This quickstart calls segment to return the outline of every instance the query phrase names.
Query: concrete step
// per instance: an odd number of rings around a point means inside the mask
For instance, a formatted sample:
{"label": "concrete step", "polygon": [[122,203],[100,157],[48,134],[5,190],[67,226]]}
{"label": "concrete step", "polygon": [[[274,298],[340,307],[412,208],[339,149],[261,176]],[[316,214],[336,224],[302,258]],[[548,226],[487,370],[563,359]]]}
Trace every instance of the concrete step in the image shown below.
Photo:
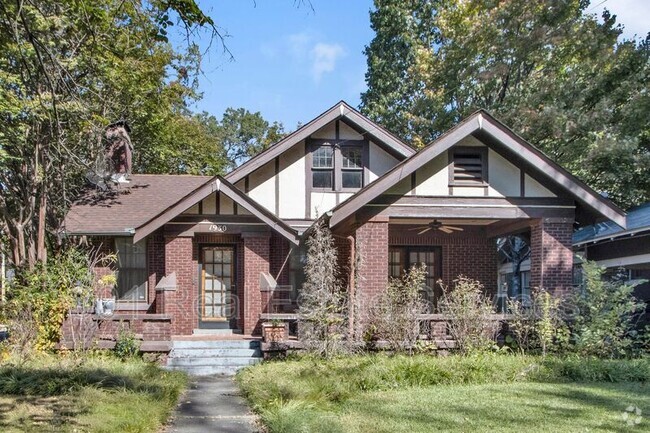
{"label": "concrete step", "polygon": [[184,349],[188,348],[201,349],[256,349],[260,349],[260,341],[256,340],[174,340],[172,343],[172,349]]}
{"label": "concrete step", "polygon": [[210,366],[181,366],[183,367],[171,366],[173,367],[168,366],[167,369],[170,370],[180,370],[185,372],[193,376],[205,376],[212,375],[233,376],[243,367]]}
{"label": "concrete step", "polygon": [[218,358],[210,357],[190,357],[188,358],[168,358],[167,365],[176,367],[191,366],[208,366],[231,367],[242,367],[254,364],[260,362],[262,358],[242,358],[222,357]]}
{"label": "concrete step", "polygon": [[261,357],[262,353],[260,349],[242,348],[207,348],[198,347],[194,348],[175,348],[169,353],[169,357],[248,357]]}

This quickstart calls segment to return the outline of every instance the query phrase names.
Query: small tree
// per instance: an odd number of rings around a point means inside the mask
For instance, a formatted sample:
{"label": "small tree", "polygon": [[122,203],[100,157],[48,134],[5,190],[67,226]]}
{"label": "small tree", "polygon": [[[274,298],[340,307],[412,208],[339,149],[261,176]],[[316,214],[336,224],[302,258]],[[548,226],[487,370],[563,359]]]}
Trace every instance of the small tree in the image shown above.
{"label": "small tree", "polygon": [[305,267],[305,281],[300,292],[298,315],[299,325],[298,329],[299,337],[307,350],[318,355],[327,357],[340,352],[345,348],[346,314],[346,296],[339,278],[338,265],[338,257],[333,238],[331,233],[323,221],[319,220],[315,225],[312,233],[307,242],[307,263]]}
{"label": "small tree", "polygon": [[576,296],[575,301],[578,313],[572,324],[572,328],[577,350],[583,354],[610,357],[618,357],[623,356],[632,348],[636,337],[634,329],[636,320],[645,309],[645,304],[633,296],[634,284],[624,281],[621,274],[611,280],[603,279],[604,269],[593,262],[584,262],[583,266],[584,284],[580,294]]}
{"label": "small tree", "polygon": [[498,330],[491,317],[495,312],[493,305],[484,292],[483,285],[478,281],[460,275],[454,282],[454,287],[450,288],[440,282],[443,291],[443,295],[439,303],[439,311],[448,317],[449,332],[456,343],[456,347],[462,352],[466,353],[488,349],[494,345],[495,337]]}
{"label": "small tree", "polygon": [[414,266],[400,278],[391,278],[387,286],[376,304],[372,307],[370,323],[379,338],[386,340],[392,350],[412,352],[421,332],[419,316],[427,311],[427,303],[421,298],[420,293],[425,283],[426,273],[425,265]]}

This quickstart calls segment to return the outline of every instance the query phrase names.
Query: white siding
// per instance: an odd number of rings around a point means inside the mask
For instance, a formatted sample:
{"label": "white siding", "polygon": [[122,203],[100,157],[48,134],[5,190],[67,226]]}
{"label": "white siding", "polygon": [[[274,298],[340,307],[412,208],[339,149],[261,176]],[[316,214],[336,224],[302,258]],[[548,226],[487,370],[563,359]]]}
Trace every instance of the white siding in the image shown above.
{"label": "white siding", "polygon": [[372,182],[387,172],[399,162],[396,159],[378,146],[374,142],[369,142],[369,182]]}
{"label": "white siding", "polygon": [[304,140],[283,154],[280,158],[279,189],[279,214],[280,218],[299,219],[305,218],[306,195],[305,162],[305,144]]}
{"label": "white siding", "polygon": [[232,200],[228,197],[223,194],[220,194],[220,214],[223,215],[232,215],[234,212],[234,204]]}
{"label": "white siding", "polygon": [[488,195],[495,197],[516,197],[521,195],[521,185],[520,170],[514,165],[499,154],[491,149],[488,150],[488,168],[489,190]]}
{"label": "white siding", "polygon": [[337,193],[333,192],[311,192],[311,217],[314,218],[321,216],[336,206],[336,197]]}
{"label": "white siding", "polygon": [[336,135],[335,122],[332,122],[327,125],[312,134],[311,137],[317,139],[335,139]]}
{"label": "white siding", "polygon": [[340,139],[349,140],[363,140],[364,138],[363,136],[343,122],[339,122],[339,135]]}
{"label": "white siding", "polygon": [[557,196],[534,179],[528,175],[525,175],[525,197],[555,197]]}
{"label": "white siding", "polygon": [[449,180],[449,175],[448,158],[446,152],[426,164],[416,172],[416,188],[415,192],[417,195],[438,196],[449,195],[449,190],[448,186]]}
{"label": "white siding", "polygon": [[249,196],[258,203],[273,213],[275,213],[275,161],[271,161],[249,175]]}
{"label": "white siding", "polygon": [[202,200],[202,210],[203,214],[213,215],[216,214],[216,193],[214,193]]}

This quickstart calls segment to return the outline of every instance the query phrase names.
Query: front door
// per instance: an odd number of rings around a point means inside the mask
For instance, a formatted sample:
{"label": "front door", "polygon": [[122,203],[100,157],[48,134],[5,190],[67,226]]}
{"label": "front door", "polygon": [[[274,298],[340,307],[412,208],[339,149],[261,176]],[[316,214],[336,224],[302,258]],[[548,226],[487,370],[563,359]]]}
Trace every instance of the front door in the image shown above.
{"label": "front door", "polygon": [[206,246],[201,248],[201,265],[200,312],[201,319],[200,328],[228,328],[235,324],[236,309],[235,284],[235,246]]}

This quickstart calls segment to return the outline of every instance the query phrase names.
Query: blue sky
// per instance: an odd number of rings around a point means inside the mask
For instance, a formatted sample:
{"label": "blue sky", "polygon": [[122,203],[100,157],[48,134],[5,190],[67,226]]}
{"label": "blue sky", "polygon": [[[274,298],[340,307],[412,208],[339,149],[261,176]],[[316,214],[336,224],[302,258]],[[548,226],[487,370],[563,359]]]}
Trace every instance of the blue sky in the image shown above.
{"label": "blue sky", "polygon": [[[218,45],[214,44],[203,62],[205,76],[200,77],[200,88],[205,96],[194,108],[220,117],[227,107],[243,107],[251,111],[260,111],[266,120],[282,122],[288,131],[294,130],[298,122],[307,122],[343,98],[354,107],[359,104],[360,93],[365,90],[366,61],[363,51],[374,35],[369,22],[369,11],[373,6],[372,0],[311,0],[312,9],[293,0],[199,0],[199,4],[228,36],[225,41],[235,60],[229,61]],[[650,28],[650,0],[593,0],[589,12],[600,14],[605,7],[618,16],[618,21],[625,25],[624,37],[647,33]]]}
{"label": "blue sky", "polygon": [[195,107],[220,117],[226,107],[243,107],[251,111],[260,111],[267,120],[282,122],[287,130],[294,130],[298,122],[305,123],[342,99],[357,107],[360,94],[365,88],[366,63],[363,48],[373,37],[369,21],[369,11],[372,6],[372,0],[312,0],[313,10],[306,6],[298,6],[291,0],[204,0],[199,3],[228,35],[225,42],[235,58],[232,62],[227,61],[219,46],[213,46],[204,62],[205,76],[200,78],[200,87],[205,97]]}

